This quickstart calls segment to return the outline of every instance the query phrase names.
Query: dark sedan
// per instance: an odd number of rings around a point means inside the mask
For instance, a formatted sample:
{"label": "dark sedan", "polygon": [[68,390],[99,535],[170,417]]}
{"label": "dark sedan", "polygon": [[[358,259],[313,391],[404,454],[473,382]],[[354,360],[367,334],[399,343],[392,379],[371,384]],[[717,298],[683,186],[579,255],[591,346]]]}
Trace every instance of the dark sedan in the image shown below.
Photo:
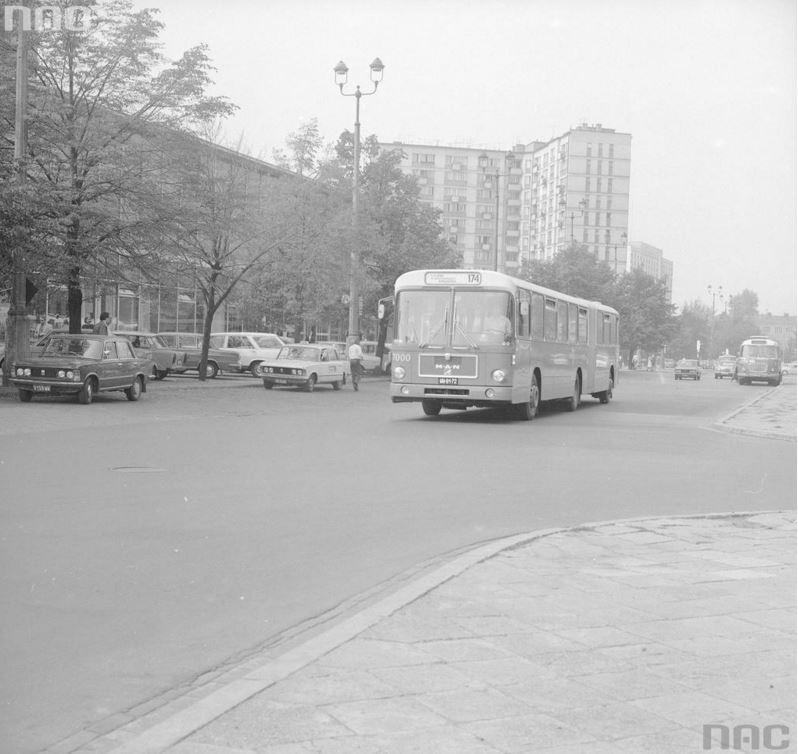
{"label": "dark sedan", "polygon": [[105,335],[83,334],[57,334],[49,337],[38,355],[16,361],[12,367],[11,382],[18,390],[20,402],[28,402],[36,395],[76,395],[80,404],[90,404],[98,392],[123,391],[129,401],[136,401],[146,389],[147,380],[153,369],[153,361],[136,356],[127,338]]}
{"label": "dark sedan", "polygon": [[[171,332],[160,332],[157,336],[169,346],[185,354],[185,360],[182,369],[178,368],[175,372],[181,374],[187,371],[198,371],[202,348],[202,334]],[[238,355],[222,349],[209,348],[205,373],[206,377],[213,379],[221,372],[238,372]]]}

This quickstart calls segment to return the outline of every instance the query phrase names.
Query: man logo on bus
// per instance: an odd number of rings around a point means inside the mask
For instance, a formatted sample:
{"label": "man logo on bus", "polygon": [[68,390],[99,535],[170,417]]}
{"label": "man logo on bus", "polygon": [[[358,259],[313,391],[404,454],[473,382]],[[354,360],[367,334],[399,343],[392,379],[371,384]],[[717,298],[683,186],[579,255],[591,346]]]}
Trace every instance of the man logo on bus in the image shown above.
{"label": "man logo on bus", "polygon": [[435,370],[443,370],[443,375],[451,375],[453,371],[460,370],[461,365],[457,364],[445,363],[447,364],[435,364]]}

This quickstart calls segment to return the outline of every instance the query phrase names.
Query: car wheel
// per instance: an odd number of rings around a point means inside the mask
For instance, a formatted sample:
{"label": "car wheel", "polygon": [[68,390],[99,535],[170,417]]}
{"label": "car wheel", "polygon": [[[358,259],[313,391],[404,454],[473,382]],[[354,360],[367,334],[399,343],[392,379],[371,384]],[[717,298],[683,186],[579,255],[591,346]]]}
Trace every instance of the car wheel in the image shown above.
{"label": "car wheel", "polygon": [[28,390],[20,389],[18,391],[18,395],[20,402],[30,402],[33,397],[33,392]]}
{"label": "car wheel", "polygon": [[138,401],[142,393],[142,382],[141,378],[137,376],[131,386],[125,390],[125,394],[128,400],[133,402]]}
{"label": "car wheel", "polygon": [[168,370],[160,370],[156,369],[155,372],[155,376],[156,380],[163,380],[167,377],[168,373]]}
{"label": "car wheel", "polygon": [[253,362],[250,366],[250,371],[253,376],[257,377],[261,376],[259,371],[261,362]]}
{"label": "car wheel", "polygon": [[273,389],[274,385],[272,382],[264,380],[263,384],[265,389],[269,390]]}
{"label": "car wheel", "polygon": [[87,405],[91,404],[93,400],[96,387],[94,377],[88,377],[78,393],[78,401],[80,404]]}
{"label": "car wheel", "polygon": [[314,392],[317,381],[317,377],[316,374],[311,374],[308,379],[306,384],[306,388],[307,392]]}
{"label": "car wheel", "polygon": [[341,390],[342,385],[341,381],[336,381],[332,383],[333,389],[337,391]]}
{"label": "car wheel", "polygon": [[430,416],[435,416],[439,415],[442,407],[441,403],[438,401],[426,400],[422,400],[422,408],[425,415]]}
{"label": "car wheel", "polygon": [[208,361],[206,364],[205,374],[206,378],[210,379],[214,379],[218,374],[219,370],[218,365],[213,362]]}
{"label": "car wheel", "polygon": [[521,419],[527,421],[531,420],[538,414],[540,399],[540,387],[537,378],[533,378],[530,390],[530,397],[528,402],[516,405],[515,410],[516,416]]}

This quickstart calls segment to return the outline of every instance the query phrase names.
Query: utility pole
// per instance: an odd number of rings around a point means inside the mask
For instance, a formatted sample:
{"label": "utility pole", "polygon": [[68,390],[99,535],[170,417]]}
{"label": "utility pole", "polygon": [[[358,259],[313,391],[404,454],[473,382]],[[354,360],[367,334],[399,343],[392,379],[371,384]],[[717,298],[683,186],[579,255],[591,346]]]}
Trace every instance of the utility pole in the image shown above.
{"label": "utility pole", "polygon": [[[17,358],[26,358],[30,352],[26,299],[26,277],[23,266],[23,238],[15,239],[16,246],[12,251],[13,277],[7,323],[7,346],[2,377],[2,384],[7,385],[11,366]],[[17,183],[22,189],[26,180],[25,156],[27,147],[27,130],[26,126],[28,81],[27,31],[23,27],[22,19],[18,18],[17,31],[16,90],[15,133],[15,148],[14,159]]]}

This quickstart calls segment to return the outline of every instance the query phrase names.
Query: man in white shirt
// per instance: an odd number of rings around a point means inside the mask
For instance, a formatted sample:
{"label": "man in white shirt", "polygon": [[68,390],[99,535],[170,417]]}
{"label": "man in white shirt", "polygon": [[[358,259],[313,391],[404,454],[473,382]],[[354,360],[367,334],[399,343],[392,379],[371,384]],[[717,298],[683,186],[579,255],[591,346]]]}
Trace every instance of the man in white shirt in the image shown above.
{"label": "man in white shirt", "polygon": [[361,339],[360,335],[355,335],[353,343],[349,346],[348,355],[352,378],[353,390],[359,391],[359,383],[362,367],[361,365],[363,354],[360,344]]}

